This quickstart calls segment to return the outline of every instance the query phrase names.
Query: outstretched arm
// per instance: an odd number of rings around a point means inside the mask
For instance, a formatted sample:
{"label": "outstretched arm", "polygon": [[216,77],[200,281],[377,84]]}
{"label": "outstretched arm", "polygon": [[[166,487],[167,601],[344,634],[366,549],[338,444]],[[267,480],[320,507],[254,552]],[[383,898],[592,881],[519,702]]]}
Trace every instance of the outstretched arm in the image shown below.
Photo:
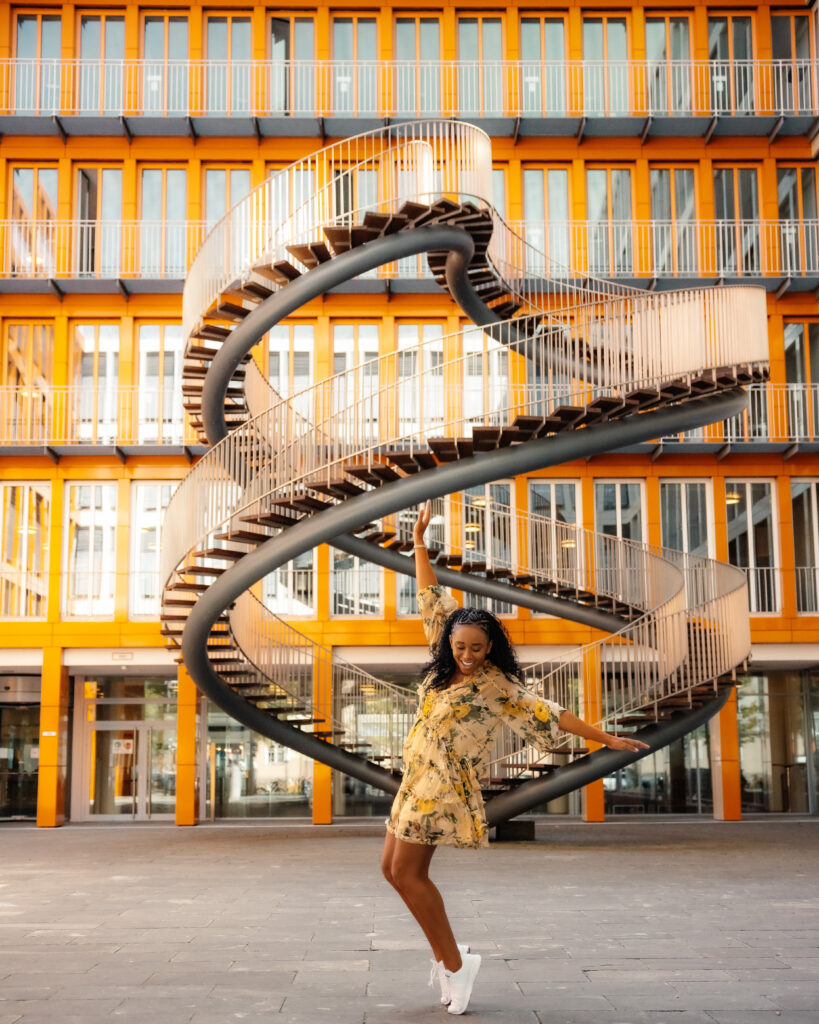
{"label": "outstretched arm", "polygon": [[424,535],[431,518],[431,505],[428,500],[420,509],[416,523],[413,530],[415,565],[416,569],[416,584],[419,591],[427,587],[437,585],[437,579],[430,561],[424,540]]}
{"label": "outstretched arm", "polygon": [[558,728],[575,735],[598,742],[611,749],[637,751],[641,749],[650,749],[648,745],[638,740],[628,736],[616,736],[607,733],[595,727],[580,719],[568,711],[562,711],[558,721]]}

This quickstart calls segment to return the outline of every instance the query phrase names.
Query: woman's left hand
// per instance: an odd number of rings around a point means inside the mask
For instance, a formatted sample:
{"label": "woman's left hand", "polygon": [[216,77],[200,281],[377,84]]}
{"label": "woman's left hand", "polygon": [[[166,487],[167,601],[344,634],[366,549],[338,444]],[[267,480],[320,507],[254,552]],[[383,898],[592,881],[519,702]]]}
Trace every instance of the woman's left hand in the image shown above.
{"label": "woman's left hand", "polygon": [[651,749],[649,745],[632,737],[608,735],[605,744],[609,749],[616,750],[626,750],[635,752],[643,749],[647,750]]}

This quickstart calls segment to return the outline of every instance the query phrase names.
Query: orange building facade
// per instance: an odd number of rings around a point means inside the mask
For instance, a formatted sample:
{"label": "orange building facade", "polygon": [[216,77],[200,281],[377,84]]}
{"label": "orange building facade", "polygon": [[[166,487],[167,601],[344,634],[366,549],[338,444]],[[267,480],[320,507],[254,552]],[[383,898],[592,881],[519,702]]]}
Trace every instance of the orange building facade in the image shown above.
{"label": "orange building facade", "polygon": [[[735,696],[711,724],[603,782],[600,813],[692,813],[732,819],[748,813],[818,813],[819,794],[819,223],[815,154],[819,125],[816,19],[805,6],[672,3],[649,7],[602,4],[351,6],[297,3],[277,9],[231,3],[4,6],[0,16],[0,333],[3,349],[0,389],[0,538],[0,820],[35,817],[42,827],[87,820],[174,820],[181,825],[221,817],[311,816],[318,823],[353,814],[383,814],[388,798],[246,731],[200,697],[161,633],[159,561],[162,516],[175,487],[203,451],[183,408],[181,308],[185,271],[211,225],[267,175],[339,138],[412,117],[457,117],[482,127],[492,139],[494,203],[504,218],[554,265],[648,289],[756,283],[767,290],[771,382],[752,385],[748,412],[736,420],[484,487],[464,497],[476,508],[530,510],[605,533],[714,557],[747,570],[754,659]],[[364,361],[460,329],[463,314],[415,268],[312,302],[259,345],[254,357],[284,396]],[[264,581],[262,599],[315,641],[392,682],[410,684],[426,654],[408,583],[324,545]],[[524,661],[543,660],[591,639],[593,630],[510,606],[501,613]],[[543,809],[555,814],[580,813],[579,794]]]}

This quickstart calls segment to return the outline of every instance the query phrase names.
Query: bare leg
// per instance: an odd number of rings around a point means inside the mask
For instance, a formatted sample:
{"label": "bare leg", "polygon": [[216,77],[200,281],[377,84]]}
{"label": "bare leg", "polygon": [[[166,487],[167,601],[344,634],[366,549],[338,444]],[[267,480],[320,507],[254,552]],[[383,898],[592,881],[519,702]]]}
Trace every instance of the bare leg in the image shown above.
{"label": "bare leg", "polygon": [[382,872],[389,883],[395,888],[422,929],[431,947],[436,961],[443,960],[445,967],[452,972],[461,968],[461,957],[445,909],[441,894],[429,878],[428,869],[436,846],[408,843],[400,840],[387,832],[382,859]]}

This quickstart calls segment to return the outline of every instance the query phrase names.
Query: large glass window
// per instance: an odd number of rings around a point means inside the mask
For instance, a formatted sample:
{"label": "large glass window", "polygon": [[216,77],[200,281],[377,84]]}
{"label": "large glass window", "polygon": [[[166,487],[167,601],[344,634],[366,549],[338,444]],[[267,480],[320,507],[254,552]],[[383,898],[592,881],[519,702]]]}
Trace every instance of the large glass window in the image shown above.
{"label": "large glass window", "polygon": [[137,435],[139,443],[158,443],[181,444],[184,439],[184,417],[182,387],[182,370],[184,343],[181,324],[140,324],[138,332],[138,359],[139,387],[137,405]]}
{"label": "large glass window", "polygon": [[772,485],[766,481],[725,480],[725,489],[728,553],[730,563],[743,569],[748,577],[751,613],[778,612],[780,607],[779,580],[775,543],[775,532]]}
{"label": "large glass window", "polygon": [[639,541],[643,540],[643,481],[631,482],[595,481],[594,487],[595,505],[595,530],[600,533],[618,538]]}
{"label": "large glass window", "polygon": [[160,611],[160,537],[163,518],[177,483],[157,482],[139,482],[132,484],[130,520],[131,526],[130,565],[129,583],[130,587],[129,608],[131,618],[144,617],[158,618]]}
{"label": "large glass window", "polygon": [[17,15],[16,32],[15,91],[14,110],[16,114],[60,114],[61,28],[60,14],[41,14],[27,13]]}
{"label": "large glass window", "polygon": [[80,70],[78,106],[81,113],[107,115],[122,113],[124,108],[124,76],[125,20],[121,15],[84,15],[80,19]]}
{"label": "large glass window", "polygon": [[405,16],[395,19],[395,58],[393,62],[393,100],[397,113],[408,116],[418,116],[440,114],[441,105],[440,25],[438,17]]}
{"label": "large glass window", "polygon": [[661,481],[660,486],[661,534],[663,547],[703,557],[711,556],[711,542],[708,529],[712,518],[709,512],[709,491],[705,482]]}
{"label": "large glass window", "polygon": [[379,95],[376,58],[377,52],[377,21],[374,17],[333,17],[333,93],[332,108],[337,115],[349,113],[359,116],[377,116],[379,112]]}
{"label": "large glass window", "polygon": [[245,16],[222,15],[207,17],[206,42],[207,70],[207,110],[209,114],[225,114],[248,113],[251,108],[252,97],[251,64],[251,19]]}
{"label": "large glass window", "polygon": [[607,16],[584,17],[583,24],[584,100],[584,114],[594,116],[622,116],[630,113],[631,105],[628,65],[628,30],[626,18]]}
{"label": "large glass window", "polygon": [[[516,567],[517,551],[517,536],[515,512],[513,505],[513,484],[507,480],[468,488],[464,493],[461,547],[463,552],[463,561],[472,563],[475,571],[481,571],[482,565],[491,577],[494,573],[499,579],[503,571],[509,572]],[[477,594],[469,594],[467,600],[469,605],[490,610],[499,615],[514,615],[516,609],[512,603],[487,598]]]}
{"label": "large glass window", "polygon": [[463,408],[464,416],[476,426],[491,425],[506,425],[509,402],[509,349],[503,345],[499,347],[497,342],[478,328],[465,327],[462,332],[463,356]]}
{"label": "large glass window", "polygon": [[805,270],[811,273],[819,272],[819,226],[817,222],[817,197],[815,168],[811,166],[781,167],[777,168],[778,204],[782,270],[783,274],[799,273]]}
{"label": "large glass window", "polygon": [[183,168],[161,167],[142,167],[140,178],[140,249],[139,262],[141,273],[148,277],[184,277],[187,269],[188,256],[186,239],[187,209],[187,171]]}
{"label": "large glass window", "polygon": [[102,444],[116,443],[120,439],[118,419],[120,394],[118,384],[119,324],[73,324],[70,332],[69,371],[72,387],[67,406],[72,440]]}
{"label": "large glass window", "polygon": [[774,79],[774,99],[776,110],[785,113],[811,114],[815,108],[813,79],[811,64],[811,14],[799,14],[771,15],[771,32]]}
{"label": "large glass window", "polygon": [[648,66],[649,114],[686,114],[691,110],[690,20],[688,16],[646,17],[646,47]]}
{"label": "large glass window", "polygon": [[794,440],[814,440],[819,432],[819,322],[785,322],[784,330],[785,373],[789,437]]}
{"label": "large glass window", "polygon": [[[205,169],[205,210],[206,230],[210,231],[224,215],[251,191],[251,173],[248,167],[218,167],[210,166]],[[224,243],[230,254],[230,258],[233,266],[241,266],[247,261],[250,250],[251,232],[255,226],[252,221],[252,210],[245,204],[231,216]]]}
{"label": "large glass window", "polygon": [[302,116],[312,116],[315,111],[315,57],[314,22],[312,17],[290,17],[277,15],[270,18],[270,92],[268,104],[271,114]]}
{"label": "large glass window", "polygon": [[758,172],[756,167],[718,167],[713,170],[714,178],[717,259],[717,266],[720,273],[738,273],[756,275],[760,273],[759,204],[758,181]]}
{"label": "large glass window", "polygon": [[277,325],[268,333],[268,378],[271,385],[283,399],[298,395],[294,403],[296,412],[309,419],[312,414],[312,394],[299,394],[313,384],[314,343],[314,324],[292,323]]}
{"label": "large glass window", "polygon": [[383,570],[379,566],[331,547],[331,576],[332,616],[378,616],[383,614],[382,586],[383,582]]}
{"label": "large glass window", "polygon": [[379,336],[379,325],[364,324],[333,324],[333,335],[334,408],[339,413],[349,410],[344,418],[351,429],[351,436],[359,436],[372,441],[377,440],[380,398],[378,382],[379,372],[378,354]]}
{"label": "large glass window", "polygon": [[56,167],[23,166],[13,168],[11,178],[11,196],[10,219],[15,223],[10,234],[8,259],[12,276],[31,277],[46,277],[56,273],[57,243],[56,230],[52,222],[57,218],[58,188],[58,171]]}
{"label": "large glass window", "polygon": [[443,358],[443,327],[438,324],[403,323],[398,326],[398,343],[397,364],[398,394],[397,409],[399,421],[399,430],[402,435],[417,431],[426,432],[444,422],[446,397],[444,389]]}
{"label": "large glass window", "polygon": [[651,167],[650,172],[651,208],[654,272],[655,276],[674,276],[697,273],[697,241],[695,176],[693,168],[679,167]]}
{"label": "large glass window", "polygon": [[588,266],[591,273],[610,275],[630,274],[633,266],[632,225],[631,172],[629,168],[588,168],[586,174],[587,186],[588,234]]}
{"label": "large glass window", "polygon": [[77,190],[76,209],[79,222],[76,238],[77,251],[75,255],[75,263],[79,277],[114,277],[119,276],[121,261],[122,207],[122,169],[110,167],[82,167],[77,170]]}
{"label": "large glass window", "polygon": [[[431,502],[431,518],[425,537],[425,542],[430,553],[446,549],[449,526],[449,499],[436,499]],[[396,573],[398,592],[397,613],[402,616],[418,615],[417,596],[418,588],[415,577]],[[396,517],[400,537],[411,538],[413,527],[417,517],[417,509],[408,509],[400,511]],[[414,559],[414,553],[410,553],[410,557]]]}
{"label": "large glass window", "polygon": [[117,484],[69,483],[66,487],[65,530],[64,616],[69,617],[112,617],[114,613],[116,569]]}
{"label": "large glass window", "polygon": [[[523,191],[526,241],[546,258],[539,266],[531,266],[530,270],[549,276],[563,276],[572,262],[570,252],[569,173],[567,168],[523,167]],[[532,254],[531,258],[537,261],[538,257]]]}
{"label": "large glass window", "polygon": [[52,439],[53,424],[51,420],[52,401],[49,392],[52,370],[54,332],[52,323],[7,323],[5,327],[0,382],[4,386],[0,390],[0,428],[6,443],[44,443]]}
{"label": "large glass window", "polygon": [[143,53],[144,58],[142,109],[147,114],[185,115],[189,112],[188,55],[188,23],[186,17],[166,15],[151,15],[144,18]]}
{"label": "large glass window", "polygon": [[41,618],[47,615],[49,540],[50,483],[2,483],[0,487],[0,541],[3,545],[0,560],[0,618]]}
{"label": "large glass window", "polygon": [[527,568],[536,571],[542,580],[555,580],[569,587],[583,586],[580,576],[583,551],[578,548],[577,535],[572,528],[578,523],[578,488],[575,482],[532,480],[529,484],[529,509],[531,516],[529,523],[529,549]]}
{"label": "large glass window", "polygon": [[749,115],[754,109],[754,79],[752,21],[750,16],[729,15],[708,17],[712,113],[719,115],[736,113]]}
{"label": "large glass window", "polygon": [[564,16],[521,17],[520,30],[521,78],[519,88],[522,113],[526,116],[565,116],[566,110],[567,76],[566,53],[566,26]]}
{"label": "large glass window", "polygon": [[501,17],[459,17],[458,22],[458,85],[459,107],[461,115],[466,117],[489,116],[503,116],[506,107],[503,71],[503,29]]}
{"label": "large glass window", "polygon": [[791,480],[791,497],[797,612],[815,614],[819,611],[819,499],[816,480],[798,478]]}

